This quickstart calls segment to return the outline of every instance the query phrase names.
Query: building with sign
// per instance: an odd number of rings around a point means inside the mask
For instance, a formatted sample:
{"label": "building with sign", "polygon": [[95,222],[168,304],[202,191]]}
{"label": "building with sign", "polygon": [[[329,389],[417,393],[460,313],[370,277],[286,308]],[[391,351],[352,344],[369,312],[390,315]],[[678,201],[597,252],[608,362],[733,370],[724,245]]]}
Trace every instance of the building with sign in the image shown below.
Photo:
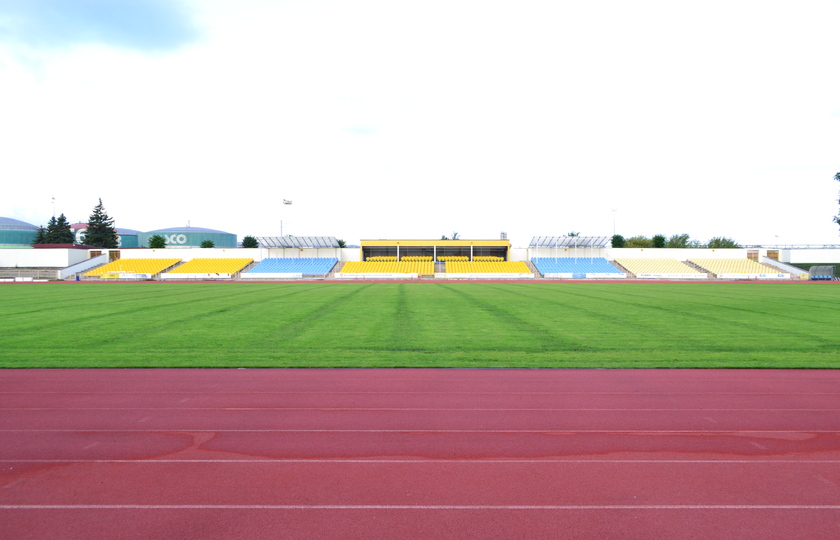
{"label": "building with sign", "polygon": [[219,230],[196,227],[173,227],[141,233],[138,236],[140,247],[147,247],[149,238],[154,235],[162,235],[166,243],[167,248],[184,247],[200,247],[203,242],[208,240],[213,242],[215,248],[233,248],[237,247],[237,235]]}

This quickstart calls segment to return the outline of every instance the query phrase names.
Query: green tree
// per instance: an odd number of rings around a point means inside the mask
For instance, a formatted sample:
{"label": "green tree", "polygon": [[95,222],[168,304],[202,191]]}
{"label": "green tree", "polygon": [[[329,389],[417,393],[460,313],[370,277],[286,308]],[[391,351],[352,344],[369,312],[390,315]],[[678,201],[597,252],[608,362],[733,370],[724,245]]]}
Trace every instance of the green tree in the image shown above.
{"label": "green tree", "polygon": [[49,222],[46,230],[44,243],[53,244],[72,244],[74,241],[74,236],[71,230],[70,224],[63,213],[58,218],[52,217]]}
{"label": "green tree", "polygon": [[654,246],[652,240],[644,236],[639,235],[627,239],[626,243],[626,247],[631,248],[649,248]]}
{"label": "green tree", "polygon": [[652,237],[652,247],[657,248],[664,248],[666,245],[666,239],[664,235],[659,234]]}
{"label": "green tree", "polygon": [[205,240],[201,242],[200,247],[203,248],[214,248],[214,242],[211,240]]}
{"label": "green tree", "polygon": [[45,244],[46,242],[46,229],[42,226],[40,226],[37,231],[36,236],[33,242],[33,246],[35,244]]}
{"label": "green tree", "polygon": [[258,246],[258,242],[256,238],[252,236],[245,236],[242,241],[242,247],[245,248],[257,248]]}
{"label": "green tree", "polygon": [[667,240],[666,245],[667,248],[687,248],[690,238],[689,234],[676,234],[678,235],[673,235]]}
{"label": "green tree", "polygon": [[626,243],[627,243],[625,239],[622,235],[616,234],[612,236],[612,242],[611,246],[614,248],[622,248],[626,247]]}
{"label": "green tree", "polygon": [[578,237],[580,236],[580,232],[577,232],[574,231],[567,233],[567,236],[570,237]]}
{"label": "green tree", "polygon": [[149,248],[156,249],[161,249],[166,248],[166,241],[164,237],[158,233],[154,235],[150,236],[148,240],[148,244]]}
{"label": "green tree", "polygon": [[740,248],[741,246],[731,238],[723,237],[714,237],[709,240],[706,246],[708,248],[712,248],[716,249],[723,248]]}
{"label": "green tree", "polygon": [[446,237],[448,236],[444,235],[441,237],[441,240],[455,240],[459,239],[459,233],[457,232],[453,232],[451,237]]}
{"label": "green tree", "polygon": [[55,243],[52,241],[55,235],[55,231],[57,222],[56,216],[52,216],[48,221],[45,234],[43,243],[48,244]]}
{"label": "green tree", "polygon": [[105,210],[100,197],[98,205],[94,209],[88,221],[88,226],[84,233],[85,237],[84,244],[95,247],[108,248],[116,248],[118,245],[118,238],[113,218],[109,217]]}
{"label": "green tree", "polygon": [[346,248],[346,242],[342,239],[337,239],[337,243],[339,248]]}

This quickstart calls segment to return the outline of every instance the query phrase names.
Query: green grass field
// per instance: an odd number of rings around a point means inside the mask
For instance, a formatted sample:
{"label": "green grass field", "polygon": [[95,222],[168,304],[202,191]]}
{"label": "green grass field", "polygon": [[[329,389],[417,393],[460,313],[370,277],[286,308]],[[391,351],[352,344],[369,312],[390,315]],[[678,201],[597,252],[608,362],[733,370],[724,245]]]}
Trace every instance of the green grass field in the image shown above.
{"label": "green grass field", "polygon": [[0,367],[615,367],[667,367],[840,368],[840,285],[819,284],[714,283],[702,284],[613,283],[179,283],[0,285]]}

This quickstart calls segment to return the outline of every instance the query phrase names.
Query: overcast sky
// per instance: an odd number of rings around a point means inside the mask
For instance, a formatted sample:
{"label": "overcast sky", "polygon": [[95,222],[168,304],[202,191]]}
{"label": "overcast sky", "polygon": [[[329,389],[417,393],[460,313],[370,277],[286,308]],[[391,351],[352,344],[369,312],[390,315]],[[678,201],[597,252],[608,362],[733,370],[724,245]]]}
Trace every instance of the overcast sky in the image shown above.
{"label": "overcast sky", "polygon": [[624,236],[686,233],[699,240],[726,235],[741,243],[840,243],[836,224],[840,163],[840,1],[645,1],[341,0],[0,0],[0,216],[43,225],[55,211],[74,221],[86,220],[100,197],[117,226],[145,231],[188,224],[258,237],[283,234],[336,236],[350,243],[373,238],[436,238],[457,231],[462,238],[493,239],[505,230],[515,246],[526,246],[534,235],[613,235],[613,229]]}

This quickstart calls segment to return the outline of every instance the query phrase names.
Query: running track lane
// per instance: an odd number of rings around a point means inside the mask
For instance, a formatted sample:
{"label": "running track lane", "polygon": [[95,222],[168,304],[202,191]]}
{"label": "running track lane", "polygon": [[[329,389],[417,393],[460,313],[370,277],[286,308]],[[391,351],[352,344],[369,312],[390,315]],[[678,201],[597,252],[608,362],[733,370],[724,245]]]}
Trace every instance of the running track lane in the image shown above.
{"label": "running track lane", "polygon": [[840,538],[840,371],[593,370],[12,370],[0,371],[0,538],[178,537],[183,538],[409,538]]}

